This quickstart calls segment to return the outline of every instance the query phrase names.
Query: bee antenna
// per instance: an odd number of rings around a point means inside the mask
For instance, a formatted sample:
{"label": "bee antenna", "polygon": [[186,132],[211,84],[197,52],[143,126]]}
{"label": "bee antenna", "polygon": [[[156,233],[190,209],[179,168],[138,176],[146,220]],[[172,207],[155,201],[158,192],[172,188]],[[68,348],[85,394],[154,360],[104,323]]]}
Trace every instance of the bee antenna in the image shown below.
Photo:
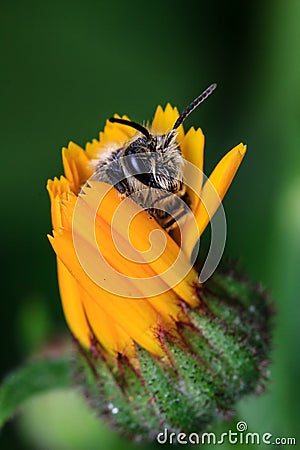
{"label": "bee antenna", "polygon": [[215,83],[211,85],[202,93],[189,105],[186,108],[180,115],[176,121],[173,127],[172,131],[177,129],[190,114],[195,109],[205,100],[206,100],[211,93],[216,89],[217,85],[216,83]]}
{"label": "bee antenna", "polygon": [[117,123],[132,127],[133,128],[142,133],[146,138],[150,140],[150,136],[151,138],[149,131],[143,126],[135,122],[129,120],[113,117],[108,120],[112,123]]}

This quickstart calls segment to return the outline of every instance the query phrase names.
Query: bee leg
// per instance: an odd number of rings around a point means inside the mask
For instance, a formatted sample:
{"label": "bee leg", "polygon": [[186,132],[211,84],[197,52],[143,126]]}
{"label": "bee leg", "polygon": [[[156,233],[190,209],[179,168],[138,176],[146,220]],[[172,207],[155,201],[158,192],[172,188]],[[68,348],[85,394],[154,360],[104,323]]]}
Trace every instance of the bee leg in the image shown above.
{"label": "bee leg", "polygon": [[173,217],[167,222],[163,224],[162,223],[162,227],[166,230],[165,231],[169,232],[173,227],[173,226],[179,219],[185,215],[186,215],[186,211],[184,210]]}
{"label": "bee leg", "polygon": [[128,186],[125,175],[123,170],[118,163],[117,159],[113,161],[112,162],[106,172],[106,176],[109,180],[109,184],[110,183],[122,194],[126,194],[128,191]]}
{"label": "bee leg", "polygon": [[113,186],[121,193],[119,194],[126,194],[128,191],[128,186],[125,178],[121,180],[121,176],[125,174],[121,173],[120,173],[116,175],[111,173],[110,174],[110,181]]}
{"label": "bee leg", "polygon": [[114,186],[121,194],[125,194],[127,190],[126,187],[125,183],[121,181],[119,182],[117,182]]}

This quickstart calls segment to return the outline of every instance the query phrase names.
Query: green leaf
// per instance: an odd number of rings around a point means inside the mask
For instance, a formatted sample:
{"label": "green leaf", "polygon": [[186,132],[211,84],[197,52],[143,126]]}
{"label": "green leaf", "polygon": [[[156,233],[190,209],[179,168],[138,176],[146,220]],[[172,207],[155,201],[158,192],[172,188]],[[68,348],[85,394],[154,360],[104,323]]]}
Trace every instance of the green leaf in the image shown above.
{"label": "green leaf", "polygon": [[70,370],[70,362],[67,358],[63,359],[59,359],[35,360],[21,367],[6,377],[2,382],[0,388],[0,428],[13,415],[24,402],[33,396],[56,388],[64,388],[72,386],[72,382]]}

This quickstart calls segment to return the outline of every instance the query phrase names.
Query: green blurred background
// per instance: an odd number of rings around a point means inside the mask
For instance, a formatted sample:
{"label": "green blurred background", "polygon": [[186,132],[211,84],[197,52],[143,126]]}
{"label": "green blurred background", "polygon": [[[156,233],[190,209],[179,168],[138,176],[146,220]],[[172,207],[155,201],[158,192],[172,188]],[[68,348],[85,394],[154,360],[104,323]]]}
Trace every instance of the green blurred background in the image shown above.
{"label": "green blurred background", "polygon": [[[157,104],[165,104],[169,101],[181,109],[213,81],[218,83],[217,92],[186,121],[186,126],[201,126],[206,136],[206,174],[225,152],[241,141],[248,143],[248,153],[224,203],[228,221],[227,257],[238,258],[252,278],[268,286],[275,300],[277,311],[271,379],[266,393],[260,397],[243,400],[239,406],[238,418],[247,422],[251,431],[270,432],[278,436],[297,436],[300,418],[299,372],[300,366],[299,337],[300,245],[300,2],[296,0],[234,1],[218,1],[126,2],[117,0],[113,2],[68,0],[45,2],[1,1],[1,67],[0,78],[1,100],[2,197],[1,244],[2,251],[1,350],[1,377],[48,341],[53,336],[67,333],[58,294],[54,256],[45,234],[51,231],[49,203],[45,189],[46,180],[62,173],[60,148],[71,140],[81,145],[96,136],[103,126],[106,118],[117,112],[140,122],[151,118]],[[98,425],[94,416],[84,409],[81,400],[71,392],[58,392],[29,401],[17,419],[6,426],[0,436],[0,449],[77,450],[110,450],[130,446],[106,428]]]}

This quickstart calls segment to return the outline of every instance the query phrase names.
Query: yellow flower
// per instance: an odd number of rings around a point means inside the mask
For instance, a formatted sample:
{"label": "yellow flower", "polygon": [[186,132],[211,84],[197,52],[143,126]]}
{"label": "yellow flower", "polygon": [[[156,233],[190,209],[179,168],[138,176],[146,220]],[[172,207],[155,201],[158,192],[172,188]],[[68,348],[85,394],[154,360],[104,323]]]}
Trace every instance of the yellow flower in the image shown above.
{"label": "yellow flower", "polygon": [[[184,176],[191,176],[194,189],[188,188],[192,211],[197,227],[191,225],[191,218],[187,218],[182,228],[181,238],[176,228],[169,236],[147,212],[141,211],[136,203],[127,200],[126,212],[133,217],[130,227],[130,238],[136,250],[133,260],[129,260],[116,249],[111,230],[115,231],[126,247],[128,241],[127,230],[122,221],[112,223],[114,211],[125,201],[113,187],[107,191],[107,184],[90,180],[93,173],[93,161],[110,147],[120,148],[136,134],[135,129],[107,121],[103,132],[83,149],[72,142],[62,152],[64,176],[48,181],[47,188],[50,196],[53,233],[49,238],[57,257],[58,280],[65,317],[73,334],[84,347],[88,348],[96,343],[104,352],[113,355],[121,354],[133,358],[135,354],[135,343],[158,357],[164,356],[164,349],[159,336],[161,330],[178,337],[177,323],[186,321],[184,304],[194,308],[200,303],[196,290],[199,286],[196,270],[189,263],[194,246],[222,200],[244,156],[246,147],[241,143],[226,154],[216,167],[207,182],[203,183],[201,172],[203,168],[204,135],[201,130],[192,128],[185,134],[182,124],[178,129],[177,139],[185,159],[201,170]],[[76,233],[77,242],[84,248],[91,267],[96,266],[99,250],[110,267],[100,275],[104,286],[94,281],[83,268],[74,244],[74,216],[78,198],[84,199]],[[164,110],[159,105],[149,130],[155,134],[164,134],[171,130],[179,114],[169,103]],[[94,199],[84,194],[94,186],[104,197],[93,219],[94,236],[88,235],[89,221]],[[159,258],[154,258],[149,248],[149,237],[151,233],[153,247],[161,244],[161,232],[165,240],[165,247]],[[109,276],[111,267],[122,276],[117,278],[117,283]],[[150,281],[155,295],[148,295],[147,277]],[[178,282],[176,270],[183,274]],[[141,298],[132,298],[138,290]],[[177,269],[167,270],[176,262]],[[115,293],[114,288],[121,291],[122,295]],[[138,278],[147,281],[138,284]],[[160,230],[159,236],[153,232]]]}

